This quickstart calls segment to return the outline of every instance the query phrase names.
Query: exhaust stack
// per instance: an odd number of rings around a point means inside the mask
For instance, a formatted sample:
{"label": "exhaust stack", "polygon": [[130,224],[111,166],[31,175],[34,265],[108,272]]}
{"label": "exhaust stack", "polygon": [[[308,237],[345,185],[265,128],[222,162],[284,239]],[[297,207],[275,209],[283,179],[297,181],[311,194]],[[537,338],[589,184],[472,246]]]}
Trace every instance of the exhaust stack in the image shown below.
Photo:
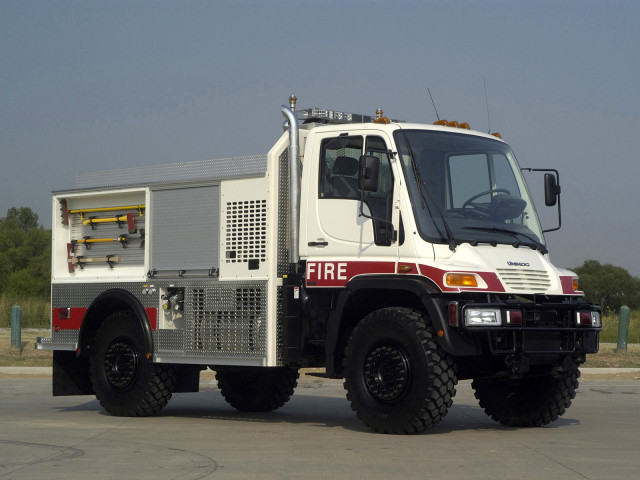
{"label": "exhaust stack", "polygon": [[299,150],[299,123],[294,111],[297,98],[293,94],[289,99],[290,103],[290,107],[282,105],[282,114],[288,119],[289,125],[289,140],[288,155],[290,167],[289,169],[290,197],[289,220],[289,236],[290,242],[289,257],[290,263],[298,264],[299,260],[299,221],[300,199],[300,173]]}

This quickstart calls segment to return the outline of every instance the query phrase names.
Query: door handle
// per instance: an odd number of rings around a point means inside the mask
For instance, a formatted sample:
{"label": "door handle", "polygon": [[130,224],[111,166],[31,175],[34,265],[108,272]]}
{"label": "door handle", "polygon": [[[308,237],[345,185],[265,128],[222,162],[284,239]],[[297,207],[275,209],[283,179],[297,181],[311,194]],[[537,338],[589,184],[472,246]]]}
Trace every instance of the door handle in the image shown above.
{"label": "door handle", "polygon": [[313,247],[318,247],[327,246],[329,242],[325,241],[314,241],[312,242],[308,242],[308,246]]}

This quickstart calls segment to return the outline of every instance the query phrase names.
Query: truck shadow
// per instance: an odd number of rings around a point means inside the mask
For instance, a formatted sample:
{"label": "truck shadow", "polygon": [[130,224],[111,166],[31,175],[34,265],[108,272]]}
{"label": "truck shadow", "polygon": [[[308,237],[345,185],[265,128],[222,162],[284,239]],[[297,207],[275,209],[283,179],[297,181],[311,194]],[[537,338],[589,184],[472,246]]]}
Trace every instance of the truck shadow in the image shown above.
{"label": "truck shadow", "polygon": [[[276,425],[281,424],[302,424],[315,427],[338,428],[356,432],[371,433],[357,418],[346,399],[330,396],[295,394],[285,406],[273,412],[240,412],[228,405],[218,390],[207,390],[197,393],[178,393],[173,396],[169,403],[158,415],[151,417],[140,417],[133,419],[137,422],[162,422],[162,419],[177,418]],[[426,435],[443,435],[462,431],[509,432],[529,429],[503,426],[489,418],[478,406],[463,404],[456,405],[455,401],[447,416],[437,425],[421,434]],[[100,415],[111,416],[108,412],[104,411],[96,399],[68,407],[58,407],[59,412],[95,411]],[[562,417],[556,421],[542,428],[563,428],[579,426],[580,422],[575,419]]]}

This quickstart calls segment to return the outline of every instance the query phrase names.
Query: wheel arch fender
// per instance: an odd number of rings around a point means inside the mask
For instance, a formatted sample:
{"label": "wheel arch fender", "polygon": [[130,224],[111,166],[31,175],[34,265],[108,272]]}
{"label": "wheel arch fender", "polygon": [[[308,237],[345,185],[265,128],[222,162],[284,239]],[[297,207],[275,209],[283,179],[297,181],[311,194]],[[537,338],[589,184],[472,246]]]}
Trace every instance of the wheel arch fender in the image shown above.
{"label": "wheel arch fender", "polygon": [[129,310],[133,313],[141,328],[149,352],[153,352],[153,339],[151,323],[145,309],[139,300],[131,293],[122,289],[115,288],[104,291],[95,298],[88,307],[82,322],[79,335],[79,342],[80,356],[88,356],[95,335],[100,326],[108,316],[117,311]]}
{"label": "wheel arch fender", "polygon": [[[436,285],[423,277],[406,275],[398,276],[381,275],[356,277],[347,284],[346,288],[338,294],[336,305],[329,317],[327,328],[325,347],[327,375],[331,376],[340,374],[342,370],[343,348],[350,333],[357,322],[367,314],[377,309],[392,306],[403,306],[424,309],[431,318],[437,330],[445,327],[439,324],[445,321],[444,317],[438,314],[438,310],[432,300],[432,296],[441,292]],[[362,299],[367,299],[372,302],[363,306]]]}

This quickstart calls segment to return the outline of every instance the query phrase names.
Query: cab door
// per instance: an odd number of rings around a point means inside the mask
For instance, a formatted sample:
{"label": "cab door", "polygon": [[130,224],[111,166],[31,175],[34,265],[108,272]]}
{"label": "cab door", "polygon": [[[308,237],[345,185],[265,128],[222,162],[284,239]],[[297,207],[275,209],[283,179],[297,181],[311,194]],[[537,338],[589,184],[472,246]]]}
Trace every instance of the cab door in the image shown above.
{"label": "cab door", "polygon": [[[388,155],[390,141],[383,132],[366,130],[347,134],[327,133],[317,136],[315,153],[317,157],[316,170],[309,175],[306,232],[306,245],[300,245],[307,252],[308,280],[314,286],[341,286],[358,273],[394,273],[398,254],[399,211],[396,207],[398,189],[393,171],[394,160]],[[359,159],[362,154],[379,157],[380,163],[377,191],[362,193],[358,188]]]}

